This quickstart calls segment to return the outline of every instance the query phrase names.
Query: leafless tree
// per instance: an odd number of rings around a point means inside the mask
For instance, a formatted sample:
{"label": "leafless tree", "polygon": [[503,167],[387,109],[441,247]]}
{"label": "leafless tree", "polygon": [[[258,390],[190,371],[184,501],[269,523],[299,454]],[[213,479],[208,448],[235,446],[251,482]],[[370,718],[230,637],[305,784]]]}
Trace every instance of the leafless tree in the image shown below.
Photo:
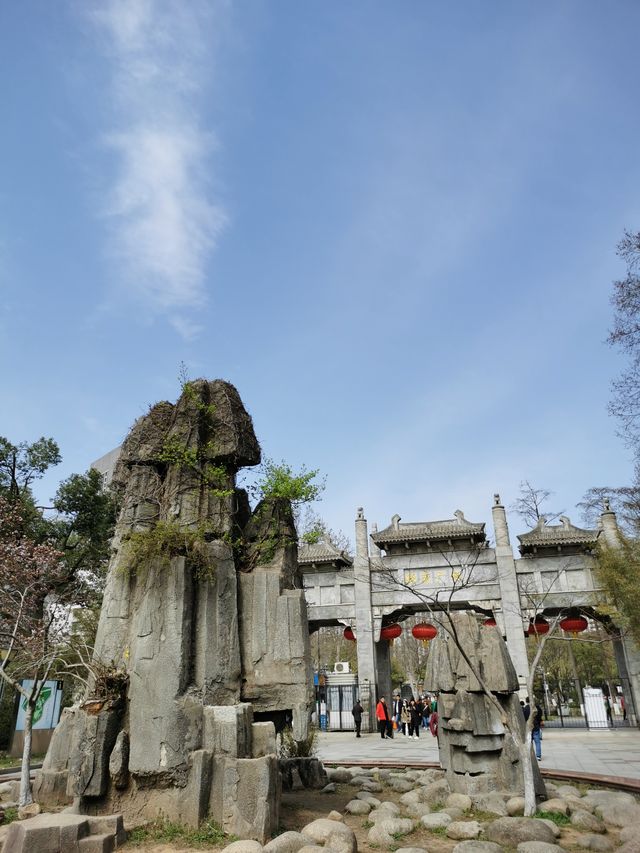
{"label": "leafless tree", "polygon": [[564,510],[554,511],[547,510],[544,506],[548,500],[554,493],[545,489],[537,489],[527,480],[520,482],[520,497],[509,507],[510,511],[514,512],[520,516],[530,528],[535,527],[543,516],[546,522],[551,522],[559,518],[564,512]]}

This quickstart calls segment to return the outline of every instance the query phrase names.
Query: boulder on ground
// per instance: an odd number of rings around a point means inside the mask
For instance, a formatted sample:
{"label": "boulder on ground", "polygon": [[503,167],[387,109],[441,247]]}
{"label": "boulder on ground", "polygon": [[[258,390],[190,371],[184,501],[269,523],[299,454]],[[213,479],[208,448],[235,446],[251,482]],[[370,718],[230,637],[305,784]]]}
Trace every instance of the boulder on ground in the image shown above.
{"label": "boulder on ground", "polygon": [[485,811],[500,816],[507,816],[507,811],[505,797],[496,791],[474,795],[472,799],[474,808],[481,811]]}
{"label": "boulder on ground", "polygon": [[392,789],[398,793],[405,793],[413,790],[414,784],[406,779],[401,779],[397,778],[390,780],[389,785]]}
{"label": "boulder on ground", "polygon": [[617,827],[623,827],[640,822],[640,807],[637,803],[629,804],[623,801],[610,801],[609,803],[596,805],[595,810],[595,814],[607,823]]}
{"label": "boulder on ground", "polygon": [[552,798],[542,802],[539,807],[540,811],[567,815],[568,811],[568,806],[565,800],[558,798]]}
{"label": "boulder on ground", "polygon": [[582,848],[597,851],[600,853],[606,853],[613,848],[613,844],[610,839],[599,834],[585,834],[577,837],[575,843]]}
{"label": "boulder on ground", "polygon": [[631,841],[640,841],[640,822],[635,824],[631,824],[621,829],[619,837],[621,843],[625,843]]}
{"label": "boulder on ground", "polygon": [[508,816],[522,816],[524,813],[525,802],[524,797],[517,796],[509,799],[505,804]]}
{"label": "boulder on ground", "polygon": [[429,830],[437,829],[446,827],[452,822],[452,818],[448,814],[440,812],[424,815],[420,820],[422,825]]}
{"label": "boulder on ground", "polygon": [[356,853],[357,845],[355,833],[343,823],[325,818],[320,818],[303,827],[302,833],[313,842],[337,853]]}
{"label": "boulder on ground", "polygon": [[[257,841],[245,839],[247,840],[242,840],[236,841],[225,847],[222,853],[260,853],[263,849],[261,844]],[[297,853],[299,848],[297,848],[291,853]],[[282,853],[289,853],[287,851],[282,850]]]}
{"label": "boulder on ground", "polygon": [[[277,836],[268,843],[264,848],[265,853],[297,853],[303,847],[309,844],[309,838],[301,833],[293,831],[288,831]],[[232,853],[252,853],[252,851],[232,851]],[[236,842],[240,844],[246,842]]]}
{"label": "boulder on ground", "polygon": [[454,821],[447,826],[446,831],[446,835],[450,838],[457,840],[465,840],[476,839],[480,834],[482,827],[478,821],[473,820],[469,821]]}
{"label": "boulder on ground", "polygon": [[501,853],[502,849],[498,844],[491,842],[476,839],[474,840],[470,840],[462,841],[453,848],[453,853]]}
{"label": "boulder on ground", "polygon": [[343,822],[343,815],[339,812],[337,810],[333,810],[328,813],[327,818],[334,821]]}
{"label": "boulder on ground", "polygon": [[572,827],[573,826],[577,829],[589,832],[602,833],[606,832],[606,827],[596,816],[587,811],[581,810],[577,811],[572,811],[570,819]]}
{"label": "boulder on ground", "polygon": [[332,782],[330,782],[321,789],[320,793],[324,793],[326,794],[331,793],[335,793],[336,791],[336,784]]}
{"label": "boulder on ground", "polygon": [[460,793],[450,793],[444,804],[448,807],[454,807],[464,811],[470,810],[472,806],[472,800],[468,795]]}
{"label": "boulder on ground", "polygon": [[347,803],[345,807],[345,811],[354,815],[367,815],[372,811],[372,806],[364,800],[354,799]]}
{"label": "boulder on ground", "polygon": [[517,849],[517,853],[565,853],[564,849],[558,845],[540,841],[529,841],[518,844]]}
{"label": "boulder on ground", "polygon": [[525,817],[501,817],[485,826],[485,836],[489,840],[507,847],[517,847],[519,843],[530,841],[543,841],[551,844],[555,844],[555,835],[549,826],[541,820]]}
{"label": "boulder on ground", "polygon": [[413,831],[414,827],[413,821],[401,818],[388,818],[386,819],[377,821],[375,825],[369,830],[368,839],[371,844],[376,844],[387,847],[395,844],[399,836],[405,835]]}

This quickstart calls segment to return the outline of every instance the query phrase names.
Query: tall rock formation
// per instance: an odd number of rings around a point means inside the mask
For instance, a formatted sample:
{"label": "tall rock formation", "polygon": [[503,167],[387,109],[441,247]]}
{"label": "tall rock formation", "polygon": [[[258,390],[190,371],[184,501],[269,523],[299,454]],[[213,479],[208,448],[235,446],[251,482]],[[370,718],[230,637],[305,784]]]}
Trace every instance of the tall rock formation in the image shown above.
{"label": "tall rock formation", "polygon": [[198,380],[186,384],[177,404],[159,403],[135,423],[123,445],[112,481],[121,503],[95,646],[95,679],[84,704],[65,713],[36,783],[36,797],[60,802],[63,788],[86,813],[122,811],[126,815],[165,816],[192,824],[212,815],[228,832],[264,841],[277,824],[279,793],[274,724],[292,720],[296,737],[306,734],[312,694],[306,606],[298,574],[295,529],[288,502],[266,499],[252,516],[246,494],[235,486],[238,469],[260,463],[260,450],[251,421],[235,388],[226,382]]}
{"label": "tall rock formation", "polygon": [[[518,679],[504,640],[496,628],[483,626],[478,618],[470,612],[459,612],[442,617],[442,622],[450,626],[450,630],[441,630],[431,646],[425,678],[425,690],[438,693],[438,741],[440,762],[452,791],[470,794],[504,791],[524,793],[524,777],[518,747],[511,732],[524,736],[524,719],[518,695]],[[535,791],[544,795],[544,784],[534,758]],[[487,693],[497,700],[498,708]],[[471,663],[467,664],[461,648]]]}

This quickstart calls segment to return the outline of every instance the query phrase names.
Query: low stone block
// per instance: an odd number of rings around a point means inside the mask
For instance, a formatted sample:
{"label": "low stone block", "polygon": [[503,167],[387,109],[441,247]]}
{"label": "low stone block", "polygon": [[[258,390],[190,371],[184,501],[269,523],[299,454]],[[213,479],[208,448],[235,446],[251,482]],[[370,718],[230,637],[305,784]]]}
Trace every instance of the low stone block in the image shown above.
{"label": "low stone block", "polygon": [[105,834],[92,835],[82,839],[78,843],[78,853],[111,853],[115,848],[115,840],[113,835],[105,833]]}
{"label": "low stone block", "polygon": [[370,804],[362,800],[355,799],[347,803],[344,810],[350,814],[359,815],[368,815],[372,808]]}
{"label": "low stone block", "polygon": [[251,737],[252,749],[251,754],[253,758],[257,758],[272,754],[276,754],[276,735],[274,723],[268,720],[263,722],[253,722],[251,726]]}

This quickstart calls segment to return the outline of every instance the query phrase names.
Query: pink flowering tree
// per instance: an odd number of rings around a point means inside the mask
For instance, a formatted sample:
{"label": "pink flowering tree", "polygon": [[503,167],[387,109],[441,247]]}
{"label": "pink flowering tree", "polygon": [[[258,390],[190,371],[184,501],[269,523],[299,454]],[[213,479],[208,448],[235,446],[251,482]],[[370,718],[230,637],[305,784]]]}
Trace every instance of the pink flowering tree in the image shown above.
{"label": "pink flowering tree", "polygon": [[[66,571],[61,552],[49,544],[35,543],[27,534],[21,504],[0,497],[0,648],[3,652],[0,661],[0,678],[18,692],[25,711],[24,738],[19,805],[24,806],[32,802],[30,771],[32,727],[45,682],[54,669],[60,653],[61,640],[68,632],[68,611],[59,592]],[[31,687],[22,685],[25,680],[31,680]]]}

